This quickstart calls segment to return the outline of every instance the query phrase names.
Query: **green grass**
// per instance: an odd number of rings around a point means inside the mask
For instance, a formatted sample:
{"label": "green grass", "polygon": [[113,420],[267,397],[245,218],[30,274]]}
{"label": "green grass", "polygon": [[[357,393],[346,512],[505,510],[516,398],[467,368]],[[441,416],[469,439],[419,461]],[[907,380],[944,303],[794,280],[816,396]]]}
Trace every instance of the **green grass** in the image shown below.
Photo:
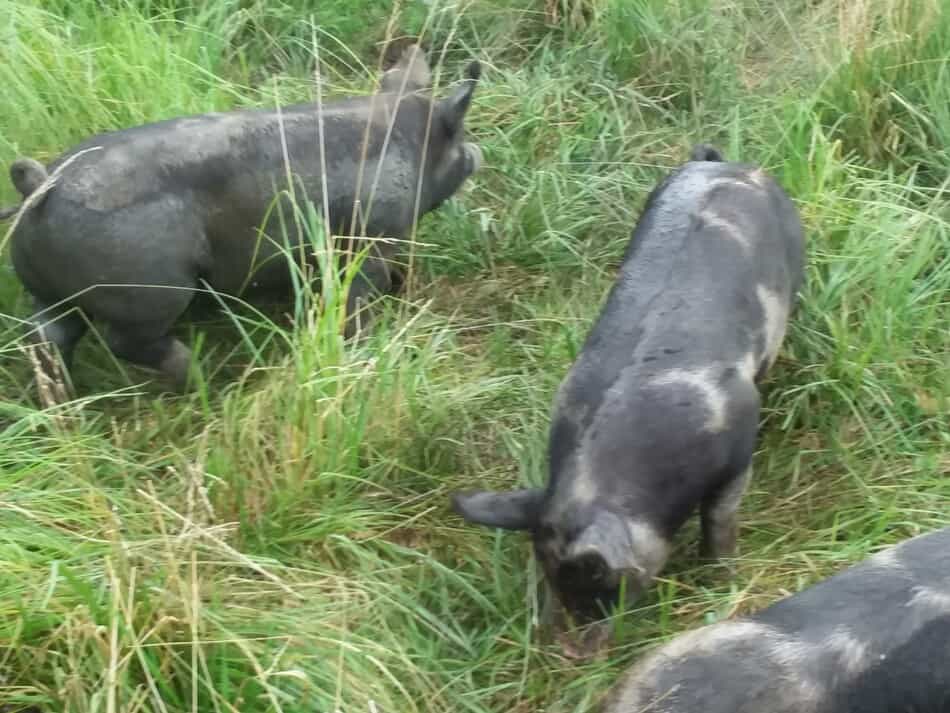
{"label": "green grass", "polygon": [[[399,15],[375,0],[289,3],[114,0],[108,3],[0,1],[0,163],[23,153],[47,160],[92,133],[193,112],[296,101],[312,96],[313,36],[318,36],[327,95],[369,90],[387,27],[396,34],[424,32],[450,82],[472,56],[487,66],[468,124],[488,164],[454,201],[423,221],[413,282],[365,342],[342,345],[334,311],[318,315],[310,298],[289,307],[299,321],[246,307],[181,323],[180,333],[198,350],[202,379],[195,394],[161,396],[148,374],[114,361],[94,337],[80,347],[75,374],[80,399],[54,411],[40,408],[17,339],[28,306],[6,257],[0,270],[0,710],[33,704],[48,711],[387,712],[587,711],[637,653],[677,632],[762,606],[862,558],[875,548],[946,523],[950,497],[950,229],[947,206],[950,130],[950,17],[936,0],[787,3],[776,0],[478,0],[446,6],[404,1]],[[607,661],[577,664],[535,640],[531,560],[523,538],[467,526],[447,510],[452,488],[542,483],[551,397],[597,315],[646,193],[699,140],[716,142],[732,157],[760,163],[780,178],[799,205],[808,233],[808,282],[779,362],[768,380],[755,479],[742,508],[741,558],[734,580],[695,563],[695,523],[688,524],[659,586],[619,623],[621,638]],[[13,187],[0,180],[0,203],[14,202]]]}

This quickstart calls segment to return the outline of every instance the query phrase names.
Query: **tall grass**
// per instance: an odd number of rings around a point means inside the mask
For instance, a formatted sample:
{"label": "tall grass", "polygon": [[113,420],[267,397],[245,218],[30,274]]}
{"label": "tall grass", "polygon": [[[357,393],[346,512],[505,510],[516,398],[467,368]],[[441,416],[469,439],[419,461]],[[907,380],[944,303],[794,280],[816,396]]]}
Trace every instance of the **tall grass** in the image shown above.
{"label": "tall grass", "polygon": [[[422,222],[415,279],[360,342],[342,343],[335,291],[299,292],[298,302],[273,311],[240,305],[182,322],[180,335],[196,348],[201,379],[189,396],[161,395],[146,373],[114,362],[94,337],[80,347],[75,373],[79,399],[56,409],[39,408],[16,336],[28,307],[7,260],[0,288],[0,710],[86,711],[388,711],[587,711],[637,652],[679,631],[764,605],[907,535],[947,524],[950,476],[950,229],[946,212],[947,15],[936,2],[784,3],[506,0],[443,4],[359,2],[301,4],[124,0],[101,3],[20,1],[0,5],[0,162],[25,154],[47,159],[92,133],[187,113],[295,101],[313,96],[312,17],[318,24],[326,95],[366,91],[373,81],[381,38],[423,31],[447,77],[473,55],[488,68],[468,121],[487,163],[456,199]],[[550,400],[598,311],[647,191],[698,140],[714,140],[733,158],[759,162],[781,179],[799,205],[809,236],[809,276],[780,361],[768,382],[755,478],[743,507],[742,556],[734,579],[696,564],[691,523],[655,590],[621,621],[621,639],[606,662],[572,663],[534,637],[533,570],[522,538],[466,526],[447,510],[447,493],[459,487],[543,482]],[[13,203],[13,189],[0,181],[0,198]]]}

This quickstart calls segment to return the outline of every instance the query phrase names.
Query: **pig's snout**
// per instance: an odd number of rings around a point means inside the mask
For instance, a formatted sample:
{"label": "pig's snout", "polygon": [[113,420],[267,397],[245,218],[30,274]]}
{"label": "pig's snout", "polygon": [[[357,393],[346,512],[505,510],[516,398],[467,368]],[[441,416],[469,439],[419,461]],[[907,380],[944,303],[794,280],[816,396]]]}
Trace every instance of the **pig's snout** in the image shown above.
{"label": "pig's snout", "polygon": [[477,144],[467,142],[463,144],[463,150],[465,154],[469,175],[474,174],[481,168],[483,161],[483,155],[481,149]]}

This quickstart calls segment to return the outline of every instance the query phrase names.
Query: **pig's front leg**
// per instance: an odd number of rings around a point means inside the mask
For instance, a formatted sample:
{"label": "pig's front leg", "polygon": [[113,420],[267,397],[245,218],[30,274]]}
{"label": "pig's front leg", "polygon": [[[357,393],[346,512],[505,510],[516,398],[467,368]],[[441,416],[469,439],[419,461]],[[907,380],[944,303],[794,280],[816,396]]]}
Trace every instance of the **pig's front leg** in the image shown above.
{"label": "pig's front leg", "polygon": [[363,262],[359,273],[354,276],[348,291],[346,309],[346,322],[344,328],[344,337],[348,339],[352,337],[364,326],[370,322],[370,316],[367,307],[369,303],[378,297],[389,293],[392,288],[392,280],[389,266],[386,260],[381,257],[367,256]]}
{"label": "pig's front leg", "polygon": [[736,554],[738,533],[738,510],[743,495],[752,476],[752,468],[751,464],[702,502],[700,511],[702,535],[700,550],[700,558],[709,561],[717,561],[723,558],[730,558]]}

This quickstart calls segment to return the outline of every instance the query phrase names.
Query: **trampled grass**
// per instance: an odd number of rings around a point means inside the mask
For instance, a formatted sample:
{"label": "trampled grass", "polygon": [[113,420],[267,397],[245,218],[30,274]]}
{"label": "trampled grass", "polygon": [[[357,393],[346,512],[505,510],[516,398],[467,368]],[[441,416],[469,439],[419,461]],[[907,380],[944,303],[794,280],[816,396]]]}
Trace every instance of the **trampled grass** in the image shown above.
{"label": "trampled grass", "polygon": [[[0,164],[24,154],[47,160],[92,133],[194,112],[312,98],[313,36],[318,34],[326,96],[370,89],[385,33],[426,33],[447,83],[473,55],[487,67],[467,125],[485,151],[486,166],[458,197],[422,222],[410,290],[387,301],[387,315],[359,345],[340,342],[335,313],[318,315],[307,300],[284,308],[299,320],[245,307],[184,321],[180,333],[197,348],[202,378],[194,394],[163,396],[145,373],[115,362],[93,336],[78,350],[75,376],[80,399],[57,409],[40,408],[17,336],[28,307],[6,257],[0,270],[0,709],[49,711],[386,712],[588,711],[637,652],[679,631],[767,604],[904,537],[950,522],[950,253],[947,14],[936,0],[823,0],[817,3],[693,0],[473,0],[467,3],[283,2],[116,0],[107,3],[6,0],[0,9]],[[755,479],[742,508],[741,557],[734,580],[695,563],[695,523],[686,528],[659,586],[619,623],[621,639],[607,661],[577,664],[535,640],[530,554],[522,537],[469,527],[449,512],[447,494],[456,487],[543,481],[550,400],[603,301],[643,200],[658,178],[700,140],[716,142],[733,158],[763,163],[795,197],[808,230],[808,281],[777,367],[768,380]],[[13,203],[12,187],[0,180],[0,199]]]}

